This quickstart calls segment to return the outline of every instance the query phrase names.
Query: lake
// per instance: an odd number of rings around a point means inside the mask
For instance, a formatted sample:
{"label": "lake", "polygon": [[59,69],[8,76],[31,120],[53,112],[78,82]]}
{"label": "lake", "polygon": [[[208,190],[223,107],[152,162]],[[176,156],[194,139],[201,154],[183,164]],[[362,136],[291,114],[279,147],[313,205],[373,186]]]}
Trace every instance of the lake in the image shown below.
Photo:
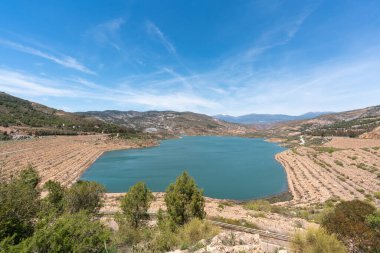
{"label": "lake", "polygon": [[125,192],[138,181],[144,181],[152,191],[161,192],[185,170],[193,177],[198,185],[203,188],[206,196],[216,198],[240,200],[253,199],[277,194],[287,190],[286,173],[280,164],[276,161],[274,155],[286,149],[274,143],[267,142],[261,139],[233,137],[203,136],[187,137],[162,141],[159,146],[150,148],[122,150],[106,152],[82,175],[81,179],[96,181],[106,186],[108,192]]}

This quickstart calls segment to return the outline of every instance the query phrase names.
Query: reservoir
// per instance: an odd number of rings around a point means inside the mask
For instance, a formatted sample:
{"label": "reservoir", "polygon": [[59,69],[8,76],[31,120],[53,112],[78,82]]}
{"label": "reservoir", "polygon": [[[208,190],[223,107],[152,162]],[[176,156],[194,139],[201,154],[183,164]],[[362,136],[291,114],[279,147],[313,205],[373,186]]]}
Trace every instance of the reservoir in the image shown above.
{"label": "reservoir", "polygon": [[274,195],[287,190],[286,174],[281,165],[276,161],[274,155],[286,149],[274,143],[270,143],[260,139],[233,137],[205,136],[187,137],[161,141],[159,146],[150,148],[122,150],[106,152],[82,175],[81,180],[87,180],[96,181],[104,185],[108,192],[125,192],[138,181],[144,181],[153,192],[161,192],[185,170],[194,178],[198,186],[204,189],[205,196],[224,199],[247,200]]}

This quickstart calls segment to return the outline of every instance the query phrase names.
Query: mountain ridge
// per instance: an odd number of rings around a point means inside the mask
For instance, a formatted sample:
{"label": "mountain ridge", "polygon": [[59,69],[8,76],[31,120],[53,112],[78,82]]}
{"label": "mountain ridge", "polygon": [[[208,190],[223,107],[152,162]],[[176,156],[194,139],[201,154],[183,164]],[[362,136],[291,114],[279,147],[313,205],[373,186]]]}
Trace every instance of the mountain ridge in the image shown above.
{"label": "mountain ridge", "polygon": [[254,113],[238,116],[233,116],[221,114],[215,115],[212,117],[229,122],[235,123],[246,124],[271,124],[281,122],[296,120],[309,119],[317,117],[326,114],[330,114],[334,112],[307,112],[307,113],[300,115],[295,116],[291,115],[283,114],[260,114]]}

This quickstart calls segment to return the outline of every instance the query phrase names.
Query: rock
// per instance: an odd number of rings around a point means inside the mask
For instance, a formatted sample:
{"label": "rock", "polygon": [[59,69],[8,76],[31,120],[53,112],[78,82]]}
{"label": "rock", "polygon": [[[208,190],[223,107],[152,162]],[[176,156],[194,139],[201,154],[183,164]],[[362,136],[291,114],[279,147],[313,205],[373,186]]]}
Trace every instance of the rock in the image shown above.
{"label": "rock", "polygon": [[211,239],[210,243],[200,250],[196,251],[196,253],[208,252],[223,253],[237,253],[241,252],[252,253],[262,253],[263,251],[260,245],[260,239],[258,234],[250,234],[242,232],[233,232],[227,231],[229,232],[223,232]]}

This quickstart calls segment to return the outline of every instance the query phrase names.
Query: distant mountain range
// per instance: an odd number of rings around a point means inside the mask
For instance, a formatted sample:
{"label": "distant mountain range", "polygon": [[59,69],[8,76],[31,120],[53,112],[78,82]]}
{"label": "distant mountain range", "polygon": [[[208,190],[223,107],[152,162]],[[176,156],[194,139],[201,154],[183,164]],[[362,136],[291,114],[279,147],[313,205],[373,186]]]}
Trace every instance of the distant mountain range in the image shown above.
{"label": "distant mountain range", "polygon": [[190,112],[162,111],[149,111],[145,112],[129,111],[105,110],[107,111],[99,111],[79,112],[77,114],[98,119],[104,122],[114,124],[141,131],[153,133],[166,133],[178,135],[179,134],[193,135],[204,134],[235,134],[253,131],[253,129],[239,124],[227,122],[211,117],[207,115]]}
{"label": "distant mountain range", "polygon": [[221,115],[216,115],[213,117],[227,122],[229,122],[243,124],[269,124],[282,122],[296,120],[300,120],[311,119],[325,114],[329,114],[332,112],[309,112],[298,116],[294,116],[281,114],[250,114],[239,116],[234,116],[219,114]]}

